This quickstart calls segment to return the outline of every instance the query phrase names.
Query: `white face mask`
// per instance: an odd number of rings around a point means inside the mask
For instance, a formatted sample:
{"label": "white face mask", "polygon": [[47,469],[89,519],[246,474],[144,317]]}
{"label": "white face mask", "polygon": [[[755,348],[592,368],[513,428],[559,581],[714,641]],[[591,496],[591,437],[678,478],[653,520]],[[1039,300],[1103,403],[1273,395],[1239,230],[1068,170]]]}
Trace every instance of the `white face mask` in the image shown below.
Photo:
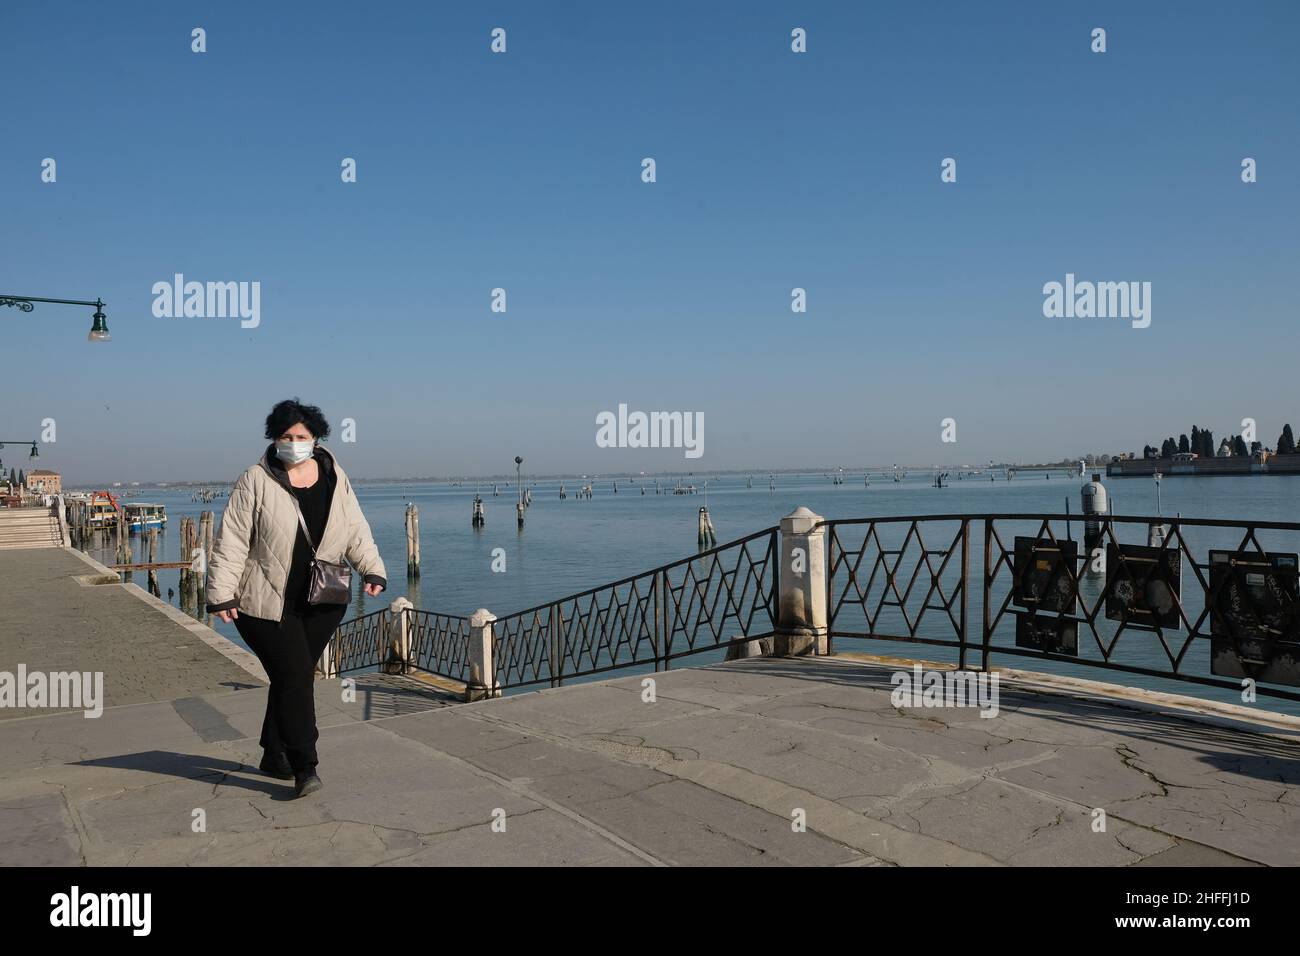
{"label": "white face mask", "polygon": [[314,441],[302,441],[298,442],[282,441],[275,441],[276,456],[281,460],[290,463],[300,463],[311,456],[315,443]]}

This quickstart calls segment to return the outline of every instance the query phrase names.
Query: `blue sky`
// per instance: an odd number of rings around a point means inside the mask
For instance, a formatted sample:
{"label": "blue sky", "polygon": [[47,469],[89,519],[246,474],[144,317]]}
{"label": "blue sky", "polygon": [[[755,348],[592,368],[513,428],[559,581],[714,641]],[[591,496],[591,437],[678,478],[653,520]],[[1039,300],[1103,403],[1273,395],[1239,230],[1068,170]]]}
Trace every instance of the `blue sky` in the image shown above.
{"label": "blue sky", "polygon": [[[273,401],[295,394],[357,424],[357,444],[335,448],[356,476],[505,472],[520,453],[535,472],[713,469],[1056,458],[1086,451],[1133,451],[1200,423],[1225,436],[1253,416],[1267,445],[1299,414],[1296,318],[1300,61],[1297,3],[653,3],[44,3],[10,0],[0,10],[0,80],[9,130],[0,154],[0,292],[107,300],[112,344],[85,344],[90,310],[44,305],[28,316],[0,308],[4,393],[0,438],[34,437],[54,417],[59,439],[41,458],[73,481],[233,478],[262,448],[261,422]],[[595,415],[623,403],[634,409],[703,412],[706,455],[595,447]],[[1070,272],[1082,279],[1152,282],[1152,322],[1044,318],[1042,286]],[[235,319],[155,318],[151,286],[179,272],[191,280],[261,282],[261,326],[244,330]],[[809,53],[790,52],[791,28],[807,28]],[[807,289],[808,313],[790,312],[790,289]],[[508,53],[489,52],[492,28],[507,29]],[[939,182],[942,158],[957,158],[958,182]],[[489,311],[491,288],[507,289],[508,312]],[[942,418],[957,419],[957,444],[940,443]],[[1256,158],[1260,181],[1242,184],[1240,161]],[[1090,30],[1107,29],[1107,53],[1090,52]],[[340,182],[342,158],[357,159],[358,182]],[[207,53],[190,52],[193,27],[207,30]],[[41,183],[43,158],[57,159],[58,182]],[[657,183],[640,182],[645,156],[657,160]]]}

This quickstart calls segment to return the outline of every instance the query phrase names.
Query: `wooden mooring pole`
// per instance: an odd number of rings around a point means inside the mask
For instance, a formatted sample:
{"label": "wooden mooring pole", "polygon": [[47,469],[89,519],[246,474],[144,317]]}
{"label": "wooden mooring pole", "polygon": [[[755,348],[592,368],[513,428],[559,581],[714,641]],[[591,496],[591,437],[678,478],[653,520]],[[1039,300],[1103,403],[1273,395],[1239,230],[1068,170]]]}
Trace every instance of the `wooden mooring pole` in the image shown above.
{"label": "wooden mooring pole", "polygon": [[[129,539],[129,526],[124,509],[119,509],[117,513],[117,538],[116,555],[118,564],[132,564],[132,552]],[[132,581],[132,572],[128,571],[124,573],[124,581],[128,582]]]}
{"label": "wooden mooring pole", "polygon": [[181,519],[181,544],[182,556],[187,563],[181,570],[180,590],[181,594],[181,608],[187,613],[194,614],[197,607],[199,586],[198,582],[200,575],[195,568],[194,553],[198,545],[198,535],[194,518],[190,515]]}
{"label": "wooden mooring pole", "polygon": [[[158,536],[158,529],[149,529],[147,540],[147,562],[151,564],[156,561],[156,552]],[[149,592],[156,596],[161,597],[156,568],[150,567],[147,572],[147,583]]]}
{"label": "wooden mooring pole", "polygon": [[408,577],[415,578],[420,577],[420,552],[418,507],[412,502],[407,505],[405,519],[407,554],[407,569]]}
{"label": "wooden mooring pole", "polygon": [[214,512],[210,510],[201,513],[200,518],[199,540],[195,545],[202,548],[203,554],[202,572],[196,573],[196,608],[201,610],[205,603],[206,597],[207,563],[211,559],[214,535]]}

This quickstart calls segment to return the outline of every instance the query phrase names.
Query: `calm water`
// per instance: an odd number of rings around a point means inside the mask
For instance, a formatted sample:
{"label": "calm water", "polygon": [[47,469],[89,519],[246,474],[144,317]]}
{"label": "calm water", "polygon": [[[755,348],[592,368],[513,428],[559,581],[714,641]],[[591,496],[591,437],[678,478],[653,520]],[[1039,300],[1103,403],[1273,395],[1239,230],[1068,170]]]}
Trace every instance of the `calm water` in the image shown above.
{"label": "calm water", "polygon": [[[502,615],[689,556],[696,551],[697,512],[706,495],[655,495],[653,480],[645,481],[646,494],[628,480],[597,480],[593,500],[578,500],[572,495],[584,482],[565,479],[568,500],[558,500],[559,481],[529,482],[534,497],[522,532],[515,527],[513,486],[501,485],[499,497],[484,486],[487,526],[478,532],[469,527],[475,487],[428,483],[365,483],[355,486],[388,570],[389,591],[380,598],[358,597],[350,616],[379,609],[401,594],[419,607],[467,615],[480,606]],[[1023,472],[1013,480],[955,479],[947,489],[933,489],[930,476],[917,474],[898,483],[876,474],[865,488],[861,472],[837,486],[821,474],[775,477],[775,490],[768,490],[768,475],[755,473],[751,490],[744,475],[709,479],[707,502],[720,544],[771,526],[801,504],[828,518],[987,512],[1063,512],[1068,498],[1071,514],[1078,514],[1082,479],[1055,471],[1049,481],[1041,473]],[[1296,521],[1300,500],[1300,476],[1203,478],[1167,476],[1160,485],[1163,515],[1231,520]],[[1001,656],[1002,663],[1240,702],[1232,692],[1085,668]],[[179,560],[179,518],[209,509],[221,512],[225,498],[208,505],[190,501],[190,492],[143,488],[134,500],[166,503],[170,521],[162,539],[158,561]],[[1155,514],[1155,483],[1145,479],[1107,479],[1113,514]],[[404,508],[409,500],[419,506],[422,549],[422,577],[410,585],[405,574]],[[840,640],[837,648],[946,659],[946,649]],[[1201,562],[1207,547],[1235,547],[1241,533],[1188,532]],[[979,546],[972,553],[971,631],[979,633]],[[1184,569],[1184,600],[1193,620],[1202,605],[1194,578]],[[1297,551],[1300,535],[1276,533],[1260,543],[1270,550]],[[1034,526],[1007,524],[1002,541],[1011,548],[1014,534],[1035,534]],[[162,571],[159,575],[164,598],[168,588],[178,589],[179,571]],[[1300,706],[1261,697],[1262,706],[1300,714]],[[1164,660],[1162,653],[1149,657],[1139,644],[1132,662],[1150,665]],[[492,572],[493,550],[504,549],[506,573]],[[213,627],[238,642],[235,628],[213,619]],[[112,548],[93,552],[102,562],[113,564]],[[1120,538],[1140,544],[1136,526]],[[943,529],[936,527],[929,546],[937,547]],[[136,560],[141,560],[139,537],[133,538]],[[1208,676],[1208,664],[1190,671]],[[1009,619],[998,631],[1014,632]]]}

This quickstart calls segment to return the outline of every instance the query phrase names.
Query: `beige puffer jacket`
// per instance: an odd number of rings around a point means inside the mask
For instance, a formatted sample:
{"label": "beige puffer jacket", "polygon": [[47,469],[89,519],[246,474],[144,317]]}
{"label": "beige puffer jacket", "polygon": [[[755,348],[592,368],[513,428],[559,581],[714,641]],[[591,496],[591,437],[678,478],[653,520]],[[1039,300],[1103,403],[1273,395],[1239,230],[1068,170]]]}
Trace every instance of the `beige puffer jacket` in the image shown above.
{"label": "beige puffer jacket", "polygon": [[[276,457],[273,443],[262,458],[239,477],[230,494],[207,570],[207,608],[209,613],[234,608],[253,617],[279,621],[283,613],[285,588],[299,527],[295,503],[284,467]],[[366,582],[386,586],[385,567],[348,478],[329,451],[318,445],[313,453],[321,470],[320,480],[331,480],[334,486],[329,513],[321,541],[317,542],[317,556],[324,561],[339,562],[345,558]]]}

